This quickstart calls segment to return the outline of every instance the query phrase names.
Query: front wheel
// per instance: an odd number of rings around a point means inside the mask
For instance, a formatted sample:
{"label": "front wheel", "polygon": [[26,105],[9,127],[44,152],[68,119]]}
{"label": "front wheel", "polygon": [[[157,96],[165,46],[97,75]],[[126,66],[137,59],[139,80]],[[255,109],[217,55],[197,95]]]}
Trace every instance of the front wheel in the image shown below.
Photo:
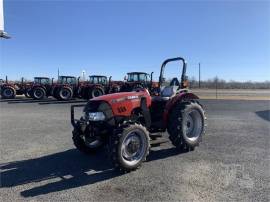
{"label": "front wheel", "polygon": [[37,100],[41,100],[45,98],[46,94],[45,90],[42,88],[38,88],[40,87],[34,89],[32,94],[33,98]]}
{"label": "front wheel", "polygon": [[73,132],[73,137],[72,135],[73,142],[76,148],[81,152],[86,154],[90,154],[95,152],[103,146],[103,144],[102,140],[97,138],[93,139],[94,138],[88,138],[80,134],[82,133],[76,129],[74,129]]}
{"label": "front wheel", "polygon": [[71,88],[67,87],[62,87],[59,91],[58,95],[57,96],[58,99],[60,100],[67,101],[71,99],[72,99],[73,95],[73,92]]}
{"label": "front wheel", "polygon": [[149,134],[146,128],[141,125],[134,124],[124,126],[120,129],[115,132],[110,136],[109,145],[109,152],[111,156],[114,167],[117,169],[128,172],[137,169],[142,163],[142,162],[146,160],[146,156],[149,154],[150,142],[149,138]]}
{"label": "front wheel", "polygon": [[1,95],[3,99],[11,99],[15,98],[16,94],[16,92],[13,88],[9,87],[4,87],[1,92]]}
{"label": "front wheel", "polygon": [[93,88],[91,91],[91,98],[93,98],[101,96],[105,94],[103,89],[101,88],[100,88],[96,87],[98,88]]}
{"label": "front wheel", "polygon": [[168,128],[169,138],[174,146],[175,146],[181,150],[186,151],[194,150],[195,147],[199,145],[199,143],[202,139],[202,135],[204,134],[205,128],[205,116],[204,111],[200,104],[196,102],[186,102],[177,104],[171,111],[169,117]]}

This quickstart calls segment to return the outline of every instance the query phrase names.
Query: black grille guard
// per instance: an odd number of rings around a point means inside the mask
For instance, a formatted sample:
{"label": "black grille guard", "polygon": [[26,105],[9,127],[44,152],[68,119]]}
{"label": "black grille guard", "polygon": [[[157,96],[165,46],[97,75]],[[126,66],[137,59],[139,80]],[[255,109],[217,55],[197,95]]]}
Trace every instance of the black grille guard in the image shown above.
{"label": "black grille guard", "polygon": [[75,120],[74,115],[74,110],[75,108],[84,107],[87,105],[85,104],[82,104],[78,105],[71,105],[71,125],[72,123],[73,127],[76,127],[76,121],[77,121],[79,120]]}

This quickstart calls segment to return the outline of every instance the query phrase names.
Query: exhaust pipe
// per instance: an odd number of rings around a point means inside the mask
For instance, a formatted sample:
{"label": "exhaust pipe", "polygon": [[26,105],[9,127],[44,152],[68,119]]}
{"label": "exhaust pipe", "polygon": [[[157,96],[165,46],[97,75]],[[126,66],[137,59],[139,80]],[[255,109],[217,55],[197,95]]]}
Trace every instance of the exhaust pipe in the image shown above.
{"label": "exhaust pipe", "polygon": [[112,75],[111,77],[110,75],[109,80],[109,87],[111,83],[111,81]]}

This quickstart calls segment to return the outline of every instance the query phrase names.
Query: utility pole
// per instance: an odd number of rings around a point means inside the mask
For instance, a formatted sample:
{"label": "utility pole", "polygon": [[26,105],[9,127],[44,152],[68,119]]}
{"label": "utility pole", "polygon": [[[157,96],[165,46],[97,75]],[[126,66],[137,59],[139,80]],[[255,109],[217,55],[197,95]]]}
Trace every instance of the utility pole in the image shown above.
{"label": "utility pole", "polygon": [[218,84],[218,77],[216,76],[215,80],[216,94],[216,100],[218,97],[218,90],[217,92]]}
{"label": "utility pole", "polygon": [[200,66],[200,62],[199,64],[199,89],[201,86],[201,75]]}

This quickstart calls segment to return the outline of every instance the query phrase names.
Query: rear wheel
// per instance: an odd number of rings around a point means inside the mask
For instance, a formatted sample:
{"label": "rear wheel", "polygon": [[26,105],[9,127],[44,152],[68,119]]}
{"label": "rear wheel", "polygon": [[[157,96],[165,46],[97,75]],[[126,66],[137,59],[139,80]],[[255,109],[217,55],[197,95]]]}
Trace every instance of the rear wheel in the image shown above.
{"label": "rear wheel", "polygon": [[57,97],[61,100],[62,100],[66,101],[71,99],[73,96],[73,92],[71,88],[67,87],[62,87],[59,91],[59,93]]}
{"label": "rear wheel", "polygon": [[113,164],[115,168],[124,171],[131,171],[136,169],[140,166],[142,162],[146,160],[146,156],[149,154],[150,142],[149,138],[149,134],[145,127],[141,125],[135,124],[125,126],[121,129],[117,130],[115,133],[110,136],[109,147],[109,152],[111,156]]}
{"label": "rear wheel", "polygon": [[91,98],[93,98],[101,96],[105,94],[103,89],[101,88],[100,88],[96,87],[98,88],[93,88],[91,91]]}
{"label": "rear wheel", "polygon": [[195,147],[199,145],[199,143],[202,139],[202,135],[204,134],[205,126],[205,117],[204,112],[200,104],[196,102],[187,102],[181,103],[176,105],[172,110],[169,116],[168,130],[170,141],[171,139],[172,144],[181,150],[186,151],[194,150]]}
{"label": "rear wheel", "polygon": [[44,98],[46,95],[46,93],[44,89],[42,88],[35,88],[33,91],[32,95],[34,99],[39,100],[44,99]]}
{"label": "rear wheel", "polygon": [[16,94],[16,92],[13,88],[9,87],[4,87],[1,92],[1,94],[2,98],[7,99],[11,99],[15,98]]}

